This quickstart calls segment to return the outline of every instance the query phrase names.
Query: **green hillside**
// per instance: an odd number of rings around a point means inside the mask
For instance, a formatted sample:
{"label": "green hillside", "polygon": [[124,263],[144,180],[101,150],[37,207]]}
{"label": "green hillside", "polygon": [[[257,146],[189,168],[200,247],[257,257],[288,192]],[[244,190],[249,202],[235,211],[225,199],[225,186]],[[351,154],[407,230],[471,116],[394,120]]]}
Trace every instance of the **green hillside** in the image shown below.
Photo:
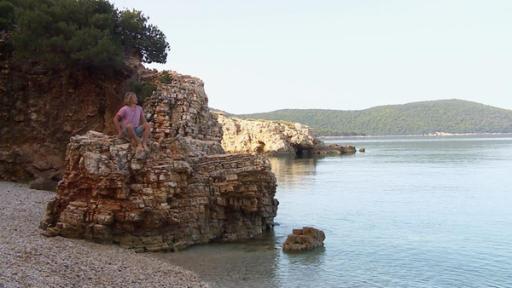
{"label": "green hillside", "polygon": [[243,118],[282,120],[304,123],[315,129],[316,133],[320,135],[339,135],[354,134],[377,135],[410,135],[425,134],[435,132],[462,133],[512,133],[512,110],[503,109],[468,101],[454,99],[409,103],[409,104],[380,106],[362,110],[352,111],[314,109],[287,109],[264,113],[236,115]]}

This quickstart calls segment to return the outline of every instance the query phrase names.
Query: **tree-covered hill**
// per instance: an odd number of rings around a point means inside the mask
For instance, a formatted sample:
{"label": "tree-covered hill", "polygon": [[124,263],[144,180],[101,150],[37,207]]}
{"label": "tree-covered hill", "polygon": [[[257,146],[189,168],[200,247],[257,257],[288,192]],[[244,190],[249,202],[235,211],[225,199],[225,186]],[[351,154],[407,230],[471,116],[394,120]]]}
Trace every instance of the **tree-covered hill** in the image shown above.
{"label": "tree-covered hill", "polygon": [[355,134],[378,135],[409,135],[426,134],[436,132],[459,133],[512,133],[512,110],[503,109],[468,101],[453,99],[410,103],[402,105],[391,105],[375,107],[363,110],[352,111],[314,109],[287,109],[264,113],[237,115],[243,118],[247,118],[294,121],[306,124],[314,128],[318,135],[338,135]]}

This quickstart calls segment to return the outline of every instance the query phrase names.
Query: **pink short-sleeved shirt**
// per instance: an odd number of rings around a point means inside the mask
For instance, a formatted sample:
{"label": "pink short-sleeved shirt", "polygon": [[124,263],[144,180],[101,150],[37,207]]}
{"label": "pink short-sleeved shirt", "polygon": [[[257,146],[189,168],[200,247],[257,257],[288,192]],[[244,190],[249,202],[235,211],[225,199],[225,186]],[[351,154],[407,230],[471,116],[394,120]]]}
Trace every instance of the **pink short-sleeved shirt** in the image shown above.
{"label": "pink short-sleeved shirt", "polygon": [[136,127],[140,126],[140,121],[143,111],[141,106],[137,105],[134,107],[126,106],[125,104],[117,113],[120,117],[121,118],[123,127],[127,127],[128,123],[132,125],[132,127]]}

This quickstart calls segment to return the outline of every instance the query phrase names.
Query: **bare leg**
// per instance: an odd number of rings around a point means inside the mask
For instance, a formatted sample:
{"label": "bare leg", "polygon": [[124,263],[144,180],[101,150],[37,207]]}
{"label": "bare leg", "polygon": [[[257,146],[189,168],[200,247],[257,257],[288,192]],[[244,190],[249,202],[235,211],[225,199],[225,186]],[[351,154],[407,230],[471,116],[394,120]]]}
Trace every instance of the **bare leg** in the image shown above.
{"label": "bare leg", "polygon": [[143,147],[142,146],[140,139],[137,136],[132,125],[127,125],[126,130],[127,130],[127,134],[134,149],[139,150]]}
{"label": "bare leg", "polygon": [[150,125],[146,122],[144,125],[143,139],[142,142],[144,149],[148,150],[148,143],[150,132]]}

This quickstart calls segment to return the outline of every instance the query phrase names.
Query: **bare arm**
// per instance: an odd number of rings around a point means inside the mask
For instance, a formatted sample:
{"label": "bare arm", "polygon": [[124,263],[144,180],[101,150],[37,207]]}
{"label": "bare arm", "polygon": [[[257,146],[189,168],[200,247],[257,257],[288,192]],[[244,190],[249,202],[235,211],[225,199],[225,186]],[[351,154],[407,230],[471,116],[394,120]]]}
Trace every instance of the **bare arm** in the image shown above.
{"label": "bare arm", "polygon": [[141,125],[145,125],[147,122],[146,118],[145,117],[144,112],[142,109],[141,112],[140,121]]}
{"label": "bare arm", "polygon": [[121,132],[121,127],[120,122],[121,118],[119,114],[116,114],[113,119],[114,125],[119,136],[120,134],[121,136],[122,130]]}

